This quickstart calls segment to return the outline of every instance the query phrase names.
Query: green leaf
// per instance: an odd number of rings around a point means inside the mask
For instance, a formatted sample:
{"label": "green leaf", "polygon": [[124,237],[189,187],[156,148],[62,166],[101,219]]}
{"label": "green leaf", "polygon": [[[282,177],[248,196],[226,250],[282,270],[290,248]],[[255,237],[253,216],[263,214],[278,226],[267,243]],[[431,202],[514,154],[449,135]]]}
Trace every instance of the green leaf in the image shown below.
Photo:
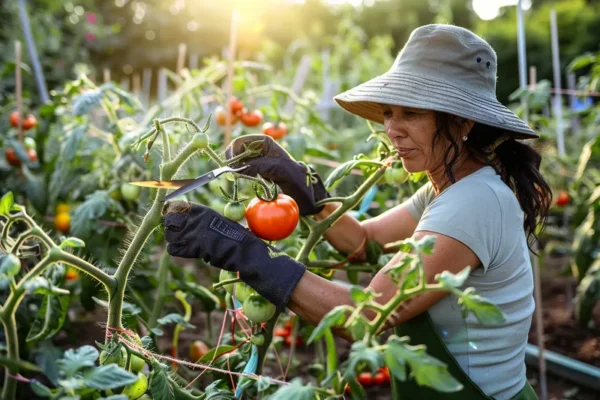
{"label": "green leaf", "polygon": [[4,277],[11,277],[16,276],[19,272],[21,268],[21,262],[19,258],[15,255],[11,253],[6,253],[2,252],[2,256],[0,259],[0,275]]}
{"label": "green leaf", "polygon": [[3,215],[8,216],[11,209],[14,203],[14,196],[12,192],[9,192],[2,196],[0,200],[0,215]]}
{"label": "green leaf", "polygon": [[78,349],[70,349],[64,352],[63,359],[56,361],[59,368],[67,378],[73,377],[74,373],[81,369],[81,368],[94,366],[95,362],[99,355],[98,350],[92,346],[88,345],[84,345]]}
{"label": "green leaf", "polygon": [[70,238],[67,238],[61,242],[60,247],[61,249],[65,247],[71,247],[76,248],[85,247],[85,242],[82,240],[78,238],[72,237],[68,237]]}
{"label": "green leaf", "polygon": [[34,344],[40,341],[53,336],[60,330],[65,321],[68,310],[70,299],[68,296],[62,296],[46,295],[39,310],[35,320],[30,329],[26,339],[28,344]]}
{"label": "green leaf", "polygon": [[[127,314],[133,316],[138,315],[142,312],[141,308],[134,304],[124,301],[123,303],[122,310],[124,314]],[[103,307],[108,309],[109,305],[107,301],[100,299],[96,297],[92,297],[92,300],[97,304]]]}
{"label": "green leaf", "polygon": [[352,313],[353,307],[346,305],[341,305],[334,308],[325,315],[321,320],[317,326],[313,331],[307,342],[309,344],[318,339],[322,337],[326,330],[334,326],[338,326],[343,324],[346,320],[346,313]]}
{"label": "green leaf", "polygon": [[112,389],[128,385],[137,381],[138,376],[122,368],[115,364],[109,364],[92,369],[86,372],[83,377],[86,386],[92,388],[101,390]]}
{"label": "green leaf", "polygon": [[433,235],[427,235],[422,238],[423,239],[418,240],[417,245],[417,249],[426,254],[429,255],[433,254],[435,242],[436,242],[436,237]]}
{"label": "green leaf", "polygon": [[80,144],[85,137],[88,130],[88,124],[81,124],[83,125],[78,125],[73,129],[67,132],[66,138],[63,143],[61,154],[61,158],[64,160],[72,160],[76,158],[76,154]]}
{"label": "green leaf", "polygon": [[82,116],[89,113],[95,107],[99,106],[104,96],[103,92],[100,90],[92,90],[84,93],[78,96],[73,100],[72,107],[72,111],[74,116]]}
{"label": "green leaf", "polygon": [[165,325],[173,323],[181,325],[183,327],[192,329],[196,327],[185,320],[183,316],[177,313],[171,313],[157,320],[158,324],[161,325]]}
{"label": "green leaf", "polygon": [[[461,390],[463,387],[448,371],[447,365],[441,361],[427,354],[425,346],[412,346],[405,343],[401,342],[397,336],[392,336],[388,341],[388,346],[385,356],[386,360],[395,359],[398,364],[406,364],[410,367],[410,375],[419,385],[429,387],[441,392],[455,392]],[[392,374],[400,380],[405,380],[405,365],[398,368],[397,365],[388,365]]]}
{"label": "green leaf", "polygon": [[153,399],[158,400],[174,400],[174,392],[172,387],[168,380],[167,373],[161,368],[153,369],[150,381],[150,386],[151,392]]}
{"label": "green leaf", "polygon": [[374,349],[366,346],[363,341],[353,342],[349,357],[345,364],[347,364],[344,373],[344,379],[347,381],[353,380],[356,375],[359,364],[366,363],[373,375],[375,375],[379,367],[383,366],[383,358],[381,353]]}
{"label": "green leaf", "polygon": [[388,348],[384,354],[384,361],[390,372],[395,378],[403,382],[406,380],[407,375],[407,371],[406,364],[405,360],[401,358],[397,358],[394,354],[395,353]]}
{"label": "green leaf", "polygon": [[36,174],[32,173],[26,165],[23,165],[22,170],[26,180],[25,185],[25,192],[29,200],[38,211],[42,212],[46,207],[48,199],[46,195],[47,191],[46,184],[43,174]]}
{"label": "green leaf", "polygon": [[448,271],[444,271],[440,274],[436,274],[435,278],[443,287],[450,288],[459,288],[463,286],[465,281],[466,281],[470,274],[470,267],[466,267],[456,275]]}
{"label": "green leaf", "polygon": [[479,321],[484,325],[488,324],[489,325],[500,324],[505,322],[505,317],[498,307],[493,304],[482,297],[474,293],[475,289],[471,287],[465,290],[459,297],[458,304],[462,305],[464,316],[469,311],[473,312]]}
{"label": "green leaf", "polygon": [[229,390],[218,390],[207,394],[205,400],[237,400],[237,398],[234,393],[233,393]]}
{"label": "green leaf", "polygon": [[261,392],[266,390],[272,385],[271,380],[271,378],[267,376],[263,376],[261,375],[257,383],[257,388],[258,392]]}
{"label": "green leaf", "polygon": [[575,71],[588,66],[596,61],[596,54],[588,52],[577,57],[572,61],[568,64],[567,69],[571,72]]}
{"label": "green leaf", "polygon": [[101,190],[87,196],[85,201],[74,210],[71,218],[71,235],[78,237],[89,237],[98,226],[98,222],[107,211],[111,203],[111,199],[107,191]]}
{"label": "green leaf", "polygon": [[354,169],[359,162],[358,160],[351,160],[337,166],[330,174],[327,178],[324,184],[327,190],[331,190],[335,188],[341,179],[349,173],[353,169]]}
{"label": "green leaf", "polygon": [[53,394],[51,390],[46,386],[40,382],[34,379],[33,379],[28,383],[30,383],[30,387],[35,394],[42,397],[51,397]]}
{"label": "green leaf", "polygon": [[36,277],[27,281],[24,285],[25,290],[29,293],[35,294],[52,295],[67,295],[71,293],[68,290],[60,288],[54,285],[47,279],[41,276]]}
{"label": "green leaf", "polygon": [[50,340],[39,343],[35,357],[35,362],[40,368],[42,372],[54,386],[58,386],[59,372],[57,368],[57,361],[61,359],[63,355],[63,350],[53,345]]}
{"label": "green leaf", "polygon": [[584,172],[586,171],[587,165],[592,155],[592,147],[596,146],[600,139],[600,136],[599,136],[587,142],[584,146],[581,152],[579,157],[577,169],[574,178],[575,184],[574,182],[574,187],[577,188],[581,182]]}
{"label": "green leaf", "polygon": [[289,385],[283,386],[278,389],[273,395],[269,397],[269,400],[287,400],[291,399],[298,400],[312,400],[314,395],[314,391],[313,387],[309,384],[303,383],[301,379],[297,378],[292,380]]}
{"label": "green leaf", "polygon": [[373,297],[369,292],[362,287],[356,286],[352,286],[350,289],[350,294],[354,302],[358,305],[358,304],[366,302],[368,300]]}
{"label": "green leaf", "polygon": [[[222,345],[217,348],[213,349],[212,349],[207,353],[199,360],[198,359],[197,363],[202,364],[207,363],[213,360],[213,358],[217,358],[221,355],[232,351],[236,348],[235,347],[230,345]],[[215,355],[216,352],[216,357]]]}
{"label": "green leaf", "polygon": [[366,254],[367,262],[372,265],[378,264],[380,256],[383,254],[383,247],[377,241],[373,240],[368,240],[366,248]]}
{"label": "green leaf", "polygon": [[204,286],[196,284],[192,282],[185,282],[185,290],[197,298],[201,301],[205,311],[211,311],[215,309],[220,303],[218,297],[216,296],[206,288]]}
{"label": "green leaf", "polygon": [[157,336],[161,336],[165,333],[164,332],[162,329],[158,328],[153,328],[149,330]]}

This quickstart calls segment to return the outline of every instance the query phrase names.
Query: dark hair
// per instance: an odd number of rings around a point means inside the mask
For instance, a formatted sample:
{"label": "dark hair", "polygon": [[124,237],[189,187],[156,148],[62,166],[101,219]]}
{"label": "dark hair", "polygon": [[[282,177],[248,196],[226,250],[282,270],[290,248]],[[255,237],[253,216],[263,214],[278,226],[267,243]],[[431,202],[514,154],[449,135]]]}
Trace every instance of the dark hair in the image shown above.
{"label": "dark hair", "polygon": [[[528,145],[511,138],[503,142],[492,151],[490,147],[499,137],[507,135],[504,130],[479,123],[475,123],[469,134],[468,139],[465,143],[470,156],[494,168],[501,178],[511,189],[515,194],[524,213],[524,229],[528,239],[537,239],[536,229],[539,223],[542,229],[545,225],[548,210],[552,200],[552,190],[539,171],[542,157],[535,149]],[[433,143],[443,138],[451,144],[446,149],[444,155],[444,163],[446,174],[451,183],[455,183],[454,170],[455,165],[459,158],[459,145],[451,134],[451,124],[455,123],[455,117],[445,113],[437,113],[437,130]]]}

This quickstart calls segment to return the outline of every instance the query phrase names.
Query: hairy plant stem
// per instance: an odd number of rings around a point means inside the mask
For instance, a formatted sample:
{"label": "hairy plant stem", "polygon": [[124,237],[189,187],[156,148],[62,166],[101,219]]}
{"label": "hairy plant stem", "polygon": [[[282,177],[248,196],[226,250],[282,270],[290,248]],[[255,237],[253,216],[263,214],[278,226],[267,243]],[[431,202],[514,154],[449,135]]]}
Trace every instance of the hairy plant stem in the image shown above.
{"label": "hairy plant stem", "polygon": [[165,248],[162,254],[159,262],[159,266],[157,275],[158,283],[158,295],[153,308],[151,312],[150,317],[148,323],[148,328],[151,329],[155,327],[158,319],[162,310],[163,305],[168,292],[169,257],[170,257],[168,253]]}
{"label": "hairy plant stem", "polygon": [[328,229],[349,210],[355,207],[361,200],[372,186],[380,180],[383,176],[388,166],[382,165],[370,176],[366,179],[356,192],[349,196],[341,199],[341,206],[337,208],[334,212],[324,219],[316,224],[311,226],[309,225],[310,232],[308,237],[296,258],[300,262],[307,265],[309,255],[318,241],[326,231]]}
{"label": "hairy plant stem", "polygon": [[[118,329],[122,328],[122,309],[127,279],[135,261],[147,240],[155,229],[159,226],[161,219],[161,212],[163,205],[161,199],[166,195],[167,189],[159,189],[150,210],[145,216],[132,241],[113,276],[116,281],[116,288],[109,298],[108,327]],[[160,171],[160,180],[170,180],[187,159],[191,157],[198,149],[189,142],[175,158],[171,161],[168,146],[163,146],[163,158],[164,162],[161,166]]]}

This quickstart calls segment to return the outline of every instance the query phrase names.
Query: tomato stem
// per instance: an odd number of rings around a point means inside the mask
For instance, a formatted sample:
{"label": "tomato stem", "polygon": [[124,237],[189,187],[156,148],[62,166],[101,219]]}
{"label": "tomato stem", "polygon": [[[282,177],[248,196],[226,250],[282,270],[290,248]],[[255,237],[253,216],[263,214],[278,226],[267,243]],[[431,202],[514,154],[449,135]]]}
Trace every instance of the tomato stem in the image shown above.
{"label": "tomato stem", "polygon": [[213,289],[217,289],[224,286],[231,284],[237,283],[243,281],[239,278],[234,278],[232,279],[224,280],[217,283],[213,284]]}

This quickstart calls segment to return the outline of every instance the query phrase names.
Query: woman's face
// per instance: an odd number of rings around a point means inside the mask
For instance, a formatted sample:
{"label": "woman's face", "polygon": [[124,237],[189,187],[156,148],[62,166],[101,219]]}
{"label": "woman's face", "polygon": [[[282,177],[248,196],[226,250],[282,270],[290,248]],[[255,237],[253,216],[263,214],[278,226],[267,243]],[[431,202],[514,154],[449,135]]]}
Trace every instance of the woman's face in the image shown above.
{"label": "woman's face", "polygon": [[437,130],[436,123],[436,111],[389,105],[382,105],[385,131],[402,160],[405,170],[412,173],[424,171],[433,171],[443,166],[443,159],[446,148],[450,143],[446,140],[439,140],[434,144],[434,139]]}

